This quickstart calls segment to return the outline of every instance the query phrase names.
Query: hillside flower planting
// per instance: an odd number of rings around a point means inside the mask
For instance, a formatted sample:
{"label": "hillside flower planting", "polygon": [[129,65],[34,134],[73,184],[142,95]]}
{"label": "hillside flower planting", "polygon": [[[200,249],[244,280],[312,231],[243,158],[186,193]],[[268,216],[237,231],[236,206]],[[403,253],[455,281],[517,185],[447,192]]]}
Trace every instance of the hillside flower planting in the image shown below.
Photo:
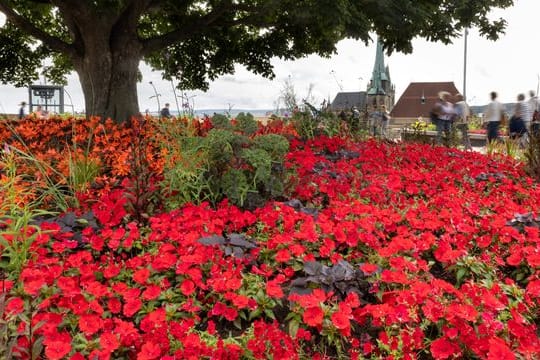
{"label": "hillside flower planting", "polygon": [[[89,123],[58,119],[48,124],[28,122],[0,129],[1,139],[5,145],[0,170],[0,255],[0,354],[5,358],[28,359],[441,359],[536,359],[540,358],[540,188],[514,159],[412,143],[400,144],[342,136],[300,139],[290,125],[278,122],[252,129],[248,139],[278,133],[290,140],[279,174],[288,174],[282,191],[257,208],[238,207],[228,198],[187,202],[174,208],[162,205],[178,193],[160,191],[171,167],[172,138],[150,123],[122,128],[95,120]],[[99,171],[86,186],[73,188],[67,152],[98,164]],[[193,122],[182,120],[192,137],[212,136],[213,124],[210,120]],[[50,179],[74,200],[62,209],[57,209],[46,179]],[[233,170],[265,169],[239,155],[232,153]],[[20,157],[23,152],[39,162]],[[249,182],[260,180],[261,172]],[[203,160],[207,152],[196,153]],[[207,187],[196,194],[208,194]]]}

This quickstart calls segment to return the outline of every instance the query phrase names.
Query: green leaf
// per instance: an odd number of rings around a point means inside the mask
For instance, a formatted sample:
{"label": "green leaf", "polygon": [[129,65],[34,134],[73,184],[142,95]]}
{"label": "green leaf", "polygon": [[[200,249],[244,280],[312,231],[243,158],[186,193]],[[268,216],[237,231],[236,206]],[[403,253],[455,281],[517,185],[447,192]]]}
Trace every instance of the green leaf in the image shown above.
{"label": "green leaf", "polygon": [[461,283],[462,278],[467,274],[468,270],[464,268],[461,268],[457,271],[456,276],[456,281],[459,283]]}
{"label": "green leaf", "polygon": [[274,310],[268,309],[264,309],[264,311],[265,315],[271,319],[275,320],[276,319],[274,314],[273,311]]}
{"label": "green leaf", "polygon": [[256,308],[256,309],[250,312],[248,320],[250,321],[261,316],[262,314],[262,309],[260,308]]}
{"label": "green leaf", "polygon": [[43,350],[43,344],[44,338],[43,336],[39,336],[34,342],[32,346],[32,360],[34,360],[39,359]]}
{"label": "green leaf", "polygon": [[291,320],[289,323],[288,328],[288,332],[291,337],[295,338],[299,328],[300,323],[296,320]]}

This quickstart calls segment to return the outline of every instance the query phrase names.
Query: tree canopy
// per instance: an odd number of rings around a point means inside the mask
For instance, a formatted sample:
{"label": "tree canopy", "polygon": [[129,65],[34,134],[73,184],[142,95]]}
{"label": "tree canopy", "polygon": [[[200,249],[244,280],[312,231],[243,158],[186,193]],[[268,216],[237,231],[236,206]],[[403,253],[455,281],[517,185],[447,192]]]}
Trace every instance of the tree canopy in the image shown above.
{"label": "tree canopy", "polygon": [[42,72],[53,82],[63,83],[67,74],[74,69],[78,73],[84,94],[87,114],[111,117],[121,121],[139,112],[135,83],[140,79],[139,62],[143,60],[162,73],[165,79],[176,78],[183,89],[208,89],[208,82],[223,74],[234,72],[234,63],[244,64],[251,72],[272,78],[273,74],[271,58],[296,59],[313,53],[328,56],[335,52],[337,41],[346,38],[360,39],[367,44],[375,33],[387,51],[413,52],[411,40],[417,37],[449,43],[467,27],[477,27],[483,36],[495,40],[505,30],[506,22],[502,19],[490,19],[490,9],[511,7],[514,0],[207,0],[0,0],[0,10],[8,19],[0,29],[0,81],[23,87],[36,80]]}

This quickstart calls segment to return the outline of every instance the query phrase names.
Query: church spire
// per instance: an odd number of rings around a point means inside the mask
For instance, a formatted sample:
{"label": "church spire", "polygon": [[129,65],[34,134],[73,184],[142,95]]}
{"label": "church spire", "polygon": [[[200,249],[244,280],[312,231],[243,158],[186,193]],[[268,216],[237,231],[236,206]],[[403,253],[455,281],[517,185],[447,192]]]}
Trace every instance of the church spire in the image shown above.
{"label": "church spire", "polygon": [[376,57],[371,80],[367,95],[386,95],[385,85],[390,81],[384,62],[384,55],[383,48],[381,42],[377,39]]}

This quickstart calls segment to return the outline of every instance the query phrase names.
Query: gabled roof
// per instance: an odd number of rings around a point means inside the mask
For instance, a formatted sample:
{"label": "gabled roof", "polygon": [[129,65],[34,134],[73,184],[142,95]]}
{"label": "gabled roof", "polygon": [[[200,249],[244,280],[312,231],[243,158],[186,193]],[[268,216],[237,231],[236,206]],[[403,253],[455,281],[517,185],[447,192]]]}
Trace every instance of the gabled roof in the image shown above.
{"label": "gabled roof", "polygon": [[[438,93],[441,91],[446,91],[453,95],[459,92],[453,82],[411,82],[391,111],[391,116],[397,118],[417,118],[421,116],[425,119],[429,117],[429,113],[433,108],[438,99]],[[426,102],[422,103],[422,98],[424,98]]]}
{"label": "gabled roof", "polygon": [[339,92],[336,96],[332,102],[331,107],[334,110],[350,110],[354,105],[359,109],[365,108],[366,102],[366,94],[365,90],[360,92]]}

